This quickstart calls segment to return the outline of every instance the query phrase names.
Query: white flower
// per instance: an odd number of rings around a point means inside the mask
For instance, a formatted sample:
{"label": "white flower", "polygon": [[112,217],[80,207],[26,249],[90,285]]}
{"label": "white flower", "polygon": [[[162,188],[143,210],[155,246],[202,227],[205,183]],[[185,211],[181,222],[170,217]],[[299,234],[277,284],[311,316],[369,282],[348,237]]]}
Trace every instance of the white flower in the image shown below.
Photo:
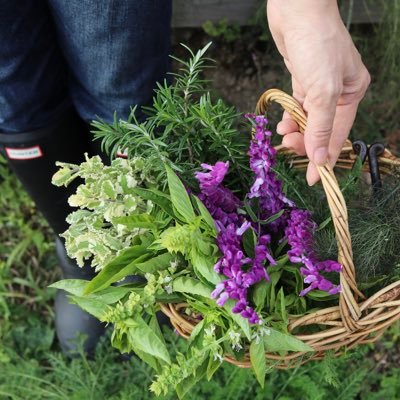
{"label": "white flower", "polygon": [[243,346],[239,343],[235,343],[237,344],[234,344],[231,346],[234,351],[239,352],[242,348],[243,350]]}
{"label": "white flower", "polygon": [[260,330],[261,337],[262,336],[269,336],[271,334],[271,330],[268,328],[262,327]]}
{"label": "white flower", "polygon": [[213,325],[211,325],[207,328],[204,331],[205,335],[208,337],[210,337],[214,335],[215,329],[215,325],[211,324]]}
{"label": "white flower", "polygon": [[170,276],[166,276],[165,278],[164,276],[163,283],[168,283],[172,281],[172,277]]}
{"label": "white flower", "polygon": [[236,351],[240,351],[243,348],[240,342],[240,340],[241,336],[239,332],[236,332],[231,330],[231,331],[228,332],[229,337],[231,341],[231,345],[232,349]]}
{"label": "white flower", "polygon": [[240,333],[233,331],[229,331],[229,333],[228,333],[231,340],[231,341],[235,341],[235,342],[239,340],[240,340],[240,335],[241,337]]}
{"label": "white flower", "polygon": [[173,272],[174,271],[175,271],[178,265],[178,261],[176,260],[170,262],[170,266]]}
{"label": "white flower", "polygon": [[164,288],[167,294],[171,294],[173,292],[173,288],[172,285],[168,285],[164,286]]}
{"label": "white flower", "polygon": [[214,353],[214,361],[218,360],[221,364],[223,361],[223,357],[218,353]]}

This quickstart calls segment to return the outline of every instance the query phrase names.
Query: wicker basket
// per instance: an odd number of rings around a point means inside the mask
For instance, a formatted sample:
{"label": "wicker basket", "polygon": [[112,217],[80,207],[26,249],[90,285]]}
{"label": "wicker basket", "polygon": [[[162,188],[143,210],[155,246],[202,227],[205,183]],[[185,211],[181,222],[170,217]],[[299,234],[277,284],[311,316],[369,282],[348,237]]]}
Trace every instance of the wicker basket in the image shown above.
{"label": "wicker basket", "polygon": [[[275,353],[265,353],[266,358],[272,362],[275,368],[286,369],[311,360],[323,359],[325,351],[330,351],[337,356],[359,344],[371,343],[379,339],[386,329],[400,318],[400,281],[391,284],[367,299],[357,287],[353,259],[346,204],[332,169],[328,164],[318,168],[324,190],[327,198],[335,229],[338,248],[338,261],[343,267],[340,277],[342,290],[339,296],[339,302],[338,306],[327,308],[298,317],[289,318],[289,331],[304,326],[317,325],[319,329],[318,333],[294,335],[314,349],[314,353],[305,357],[305,353],[293,352],[289,353],[285,356],[281,356]],[[270,102],[277,102],[286,110],[299,125],[300,132],[304,133],[307,121],[305,113],[297,101],[280,90],[272,89],[265,92],[259,99],[256,110],[256,114],[264,114]],[[187,316],[184,311],[188,304],[161,304],[162,311],[170,318],[171,322],[181,336],[188,339],[198,320]],[[348,169],[352,167],[357,156],[353,151],[351,141],[346,141],[338,161],[335,167]],[[400,161],[387,150],[379,158],[380,171],[384,174],[390,174],[395,167],[400,167]],[[308,162],[307,158],[298,156],[278,145],[278,151],[284,152],[291,164],[296,168],[305,168]],[[225,361],[244,368],[252,367],[248,353],[240,362],[226,354]]]}

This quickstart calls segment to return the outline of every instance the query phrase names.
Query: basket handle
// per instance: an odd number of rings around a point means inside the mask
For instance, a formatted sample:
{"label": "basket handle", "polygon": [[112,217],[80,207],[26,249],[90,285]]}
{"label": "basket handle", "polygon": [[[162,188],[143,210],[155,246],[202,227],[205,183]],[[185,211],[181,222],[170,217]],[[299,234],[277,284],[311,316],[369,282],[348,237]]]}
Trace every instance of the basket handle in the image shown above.
{"label": "basket handle", "polygon": [[[356,321],[360,318],[361,312],[357,301],[360,297],[363,300],[364,296],[359,290],[356,283],[351,240],[348,223],[348,218],[347,207],[332,168],[327,162],[325,165],[317,167],[327,199],[335,229],[338,248],[338,261],[343,267],[340,277],[340,281],[342,289],[339,299],[339,304],[343,322],[346,328],[351,331],[358,329],[359,327]],[[291,96],[277,89],[270,89],[262,94],[257,104],[256,109],[256,114],[264,114],[271,102],[276,102],[283,107],[299,125],[299,131],[304,134],[307,123],[307,116],[299,103]]]}

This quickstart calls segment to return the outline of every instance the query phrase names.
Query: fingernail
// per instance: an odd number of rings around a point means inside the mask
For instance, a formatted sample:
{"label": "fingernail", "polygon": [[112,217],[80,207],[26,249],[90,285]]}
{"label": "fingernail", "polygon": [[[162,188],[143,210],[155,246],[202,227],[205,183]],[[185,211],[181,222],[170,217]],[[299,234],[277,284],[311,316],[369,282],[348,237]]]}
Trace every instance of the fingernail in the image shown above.
{"label": "fingernail", "polygon": [[320,147],[315,150],[313,154],[313,160],[315,164],[319,165],[323,165],[326,163],[328,156],[328,149],[325,147]]}

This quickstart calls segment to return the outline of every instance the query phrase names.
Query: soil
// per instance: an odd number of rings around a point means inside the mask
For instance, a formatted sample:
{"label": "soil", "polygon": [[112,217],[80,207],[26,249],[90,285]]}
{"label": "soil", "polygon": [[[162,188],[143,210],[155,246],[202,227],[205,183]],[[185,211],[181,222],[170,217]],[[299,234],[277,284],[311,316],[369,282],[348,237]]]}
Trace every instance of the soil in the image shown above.
{"label": "soil", "polygon": [[272,41],[261,40],[262,31],[256,27],[242,28],[240,35],[236,40],[228,42],[222,38],[211,38],[201,29],[175,29],[173,36],[173,52],[179,57],[187,57],[186,51],[181,47],[179,43],[187,44],[191,49],[197,49],[213,41],[208,54],[211,59],[215,60],[215,67],[206,70],[205,77],[211,81],[212,87],[216,94],[237,108],[239,112],[253,112],[258,99],[265,90],[275,87],[290,91],[289,76],[279,55]]}

